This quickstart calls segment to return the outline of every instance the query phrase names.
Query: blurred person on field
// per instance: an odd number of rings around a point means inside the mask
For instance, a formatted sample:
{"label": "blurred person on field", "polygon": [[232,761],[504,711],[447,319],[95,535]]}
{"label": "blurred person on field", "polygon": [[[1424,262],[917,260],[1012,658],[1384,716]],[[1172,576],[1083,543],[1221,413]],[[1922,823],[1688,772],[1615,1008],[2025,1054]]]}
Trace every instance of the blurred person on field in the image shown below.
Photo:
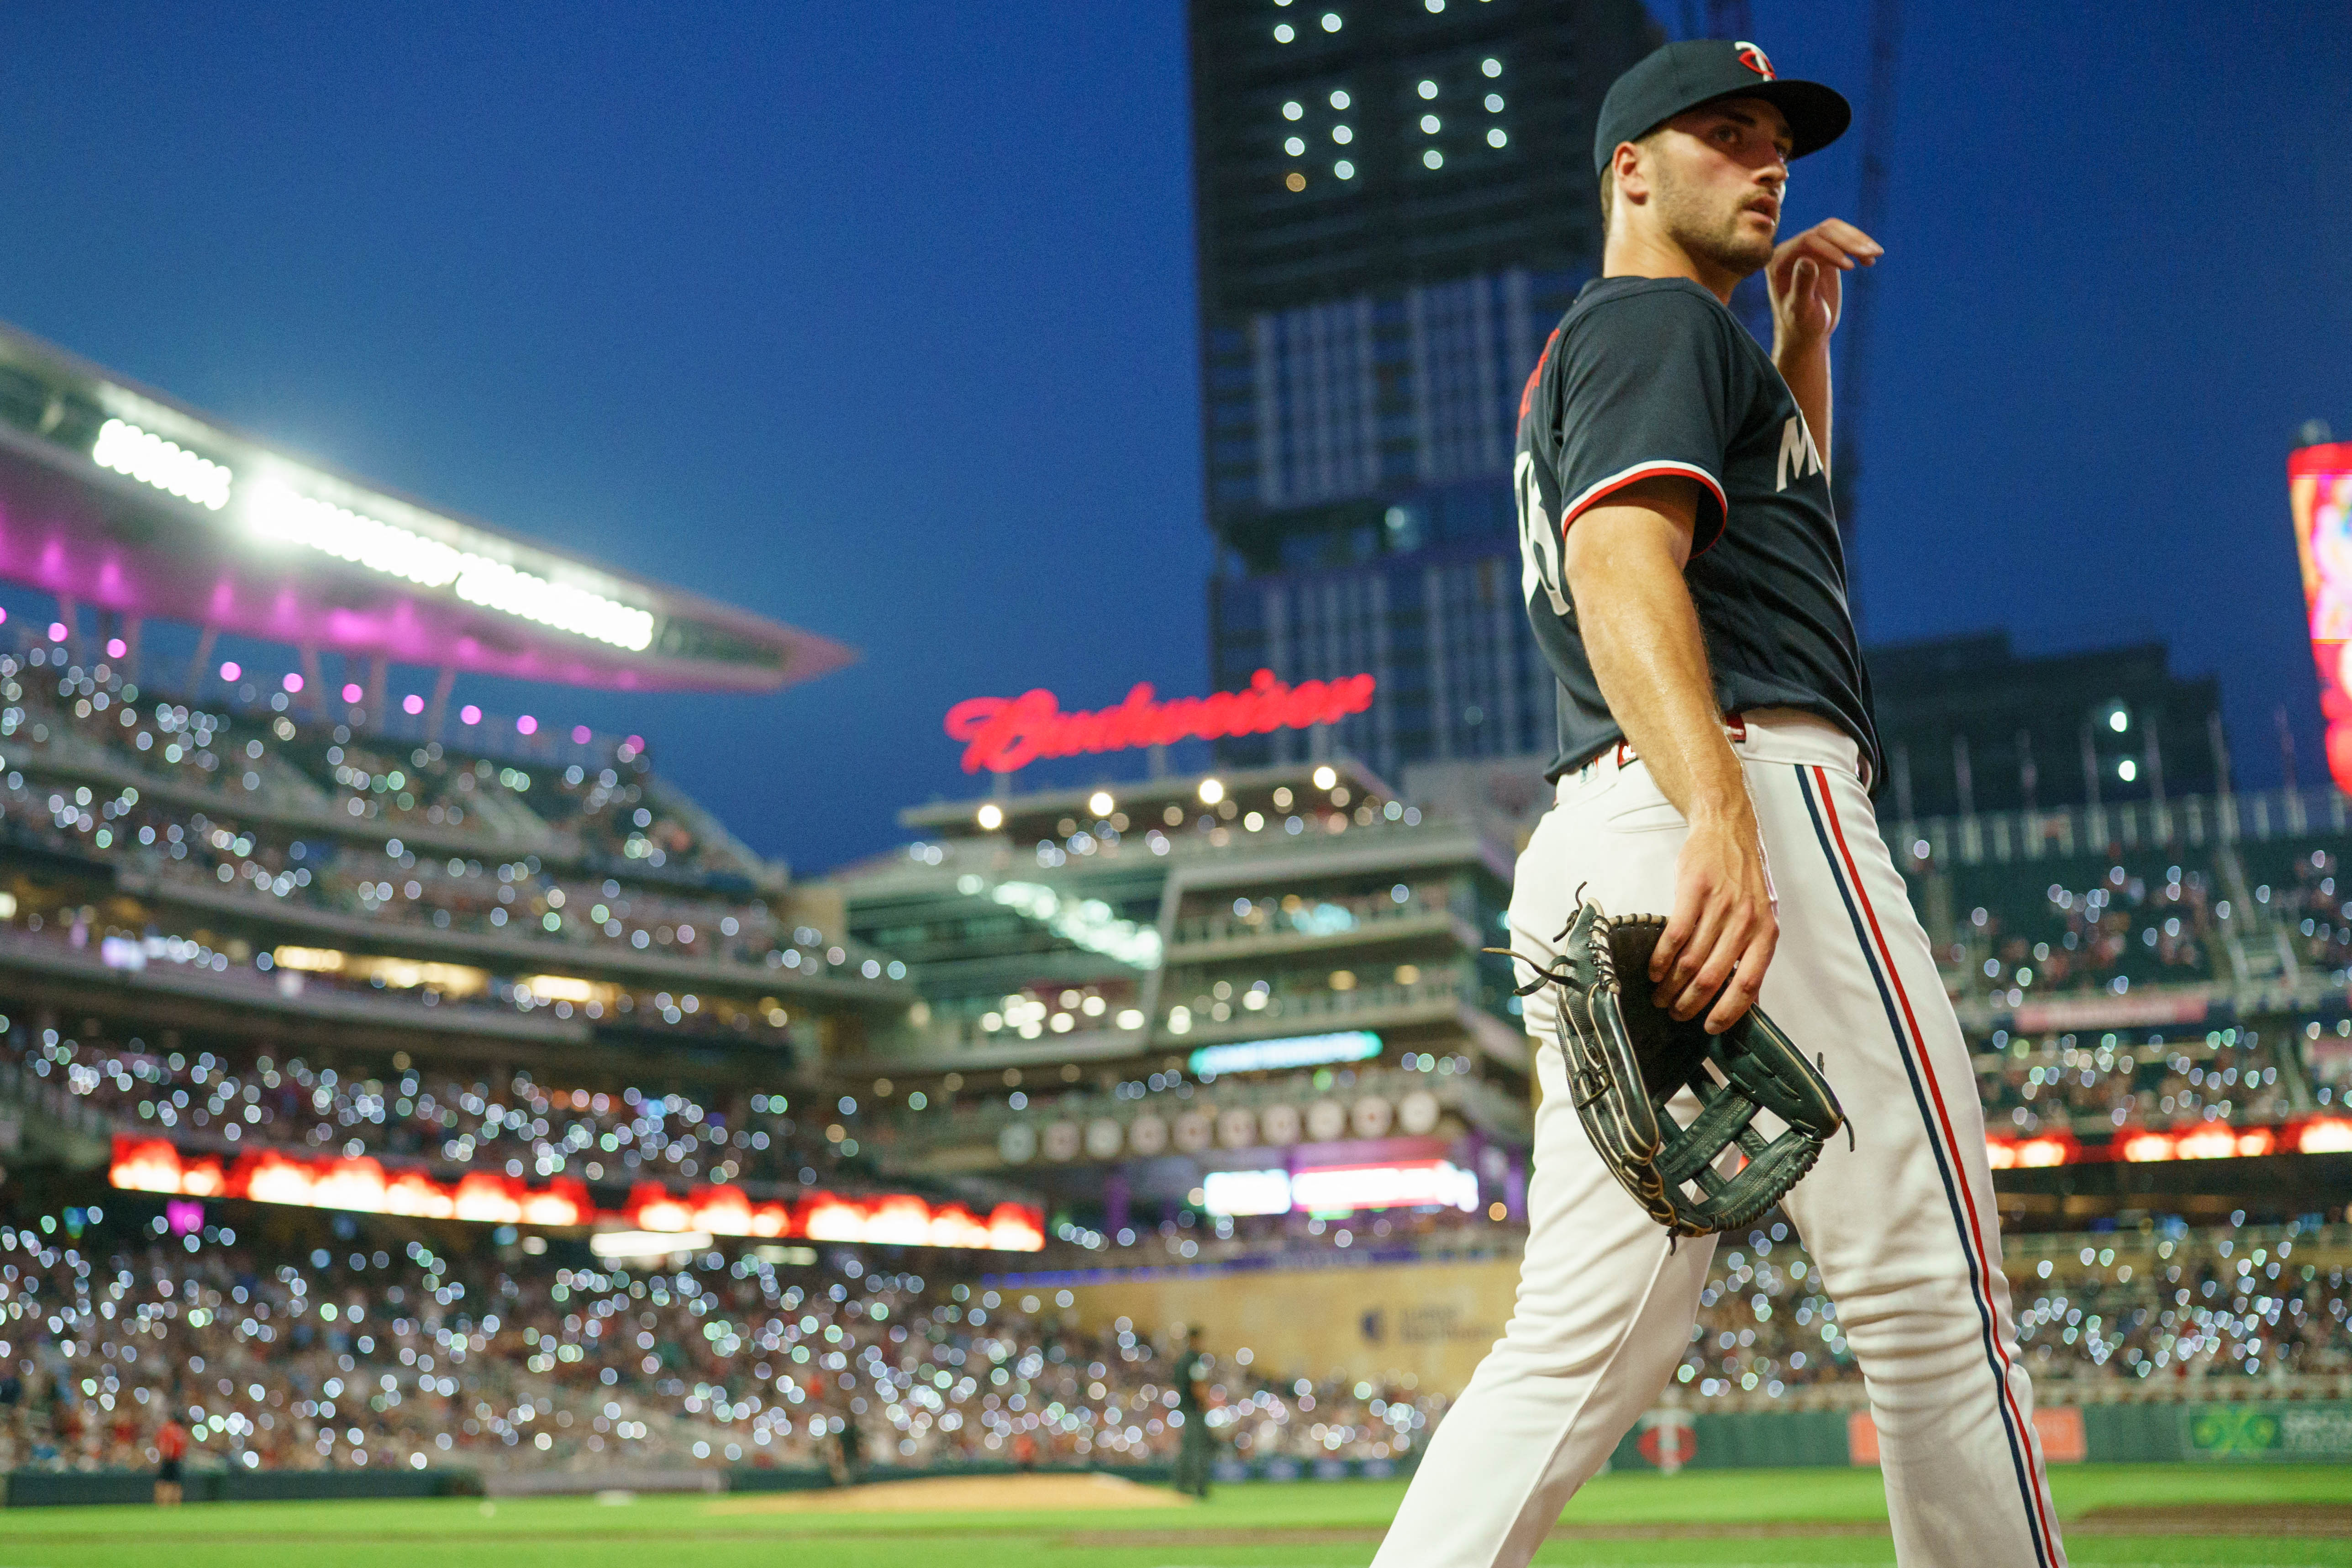
{"label": "blurred person on field", "polygon": [[853,1412],[845,1409],[838,1419],[840,1423],[834,1457],[836,1484],[845,1486],[857,1484],[862,1476],[863,1435]]}
{"label": "blurred person on field", "polygon": [[1181,1423],[1174,1480],[1175,1490],[1205,1500],[1210,1493],[1212,1442],[1206,1419],[1208,1380],[1214,1363],[1202,1349],[1197,1327],[1185,1331],[1184,1349],[1176,1367],[1177,1408]]}
{"label": "blurred person on field", "polygon": [[183,1500],[182,1468],[189,1441],[189,1435],[173,1415],[167,1415],[155,1438],[155,1448],[158,1458],[157,1478],[154,1488],[154,1502],[159,1507],[177,1507]]}

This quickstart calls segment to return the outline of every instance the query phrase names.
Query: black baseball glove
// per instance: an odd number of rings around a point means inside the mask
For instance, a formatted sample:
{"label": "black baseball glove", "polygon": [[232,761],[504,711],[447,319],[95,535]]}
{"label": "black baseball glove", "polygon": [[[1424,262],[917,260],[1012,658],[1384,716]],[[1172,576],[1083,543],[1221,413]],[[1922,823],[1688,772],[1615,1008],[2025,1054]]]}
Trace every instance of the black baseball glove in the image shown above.
{"label": "black baseball glove", "polygon": [[[1574,1105],[1601,1158],[1637,1202],[1674,1236],[1705,1235],[1748,1224],[1773,1205],[1812,1167],[1827,1140],[1845,1121],[1826,1079],[1760,1008],[1752,1006],[1721,1036],[1705,1032],[1706,1009],[1685,1022],[1652,1003],[1647,964],[1666,922],[1656,916],[1612,917],[1585,902],[1559,942],[1560,961],[1519,989],[1522,995],[1557,985],[1558,1029]],[[1667,1112],[1667,1102],[1687,1085],[1701,1102],[1700,1112],[1685,1128]],[[1786,1128],[1769,1139],[1754,1120],[1769,1110]],[[1735,1146],[1745,1161],[1727,1177],[1716,1167]]]}

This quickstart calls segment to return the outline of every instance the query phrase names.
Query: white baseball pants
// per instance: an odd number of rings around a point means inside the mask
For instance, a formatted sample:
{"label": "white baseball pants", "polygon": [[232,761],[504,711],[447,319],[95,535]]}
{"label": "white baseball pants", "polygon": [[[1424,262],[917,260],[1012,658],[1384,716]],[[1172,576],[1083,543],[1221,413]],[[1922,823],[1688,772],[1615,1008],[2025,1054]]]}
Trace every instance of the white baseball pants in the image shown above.
{"label": "white baseball pants", "polygon": [[[1854,742],[1824,721],[1786,710],[1747,715],[1734,743],[1751,790],[1779,905],[1780,938],[1760,1004],[1802,1049],[1819,1054],[1856,1138],[1837,1137],[1782,1205],[1815,1261],[1863,1373],[1876,1425],[1897,1559],[1908,1568],[2060,1568],[2065,1561],[2032,1419],[2032,1385],[2017,1354],[1979,1108],[1967,1048],[1899,874],[1879,837]],[[1483,1568],[1527,1563],[1565,1504],[1657,1396],[1688,1348],[1713,1238],[1669,1239],[1608,1173],[1570,1103],[1549,1000],[1538,991],[1526,1010],[1544,1091],[1536,1123],[1528,1242],[1512,1319],[1432,1439],[1374,1568]],[[1550,956],[1583,891],[1612,913],[1670,913],[1685,823],[1640,762],[1610,754],[1564,779],[1518,863],[1510,918],[1516,952]]]}

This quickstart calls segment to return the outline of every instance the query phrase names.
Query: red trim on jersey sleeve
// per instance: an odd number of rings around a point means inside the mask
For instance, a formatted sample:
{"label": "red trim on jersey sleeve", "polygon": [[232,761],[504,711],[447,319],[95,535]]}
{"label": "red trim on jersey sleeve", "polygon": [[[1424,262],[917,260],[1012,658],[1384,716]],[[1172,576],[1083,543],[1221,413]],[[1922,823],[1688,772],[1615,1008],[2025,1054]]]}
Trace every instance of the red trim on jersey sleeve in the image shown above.
{"label": "red trim on jersey sleeve", "polygon": [[1563,540],[1568,527],[1585,510],[1614,492],[1644,479],[1664,476],[1675,476],[1696,479],[1717,503],[1717,527],[1700,542],[1696,529],[1692,556],[1702,553],[1720,539],[1727,519],[1727,504],[1722,487],[1713,475],[1695,465],[1666,459],[1654,459],[1629,468],[1593,484],[1563,509],[1561,526]]}

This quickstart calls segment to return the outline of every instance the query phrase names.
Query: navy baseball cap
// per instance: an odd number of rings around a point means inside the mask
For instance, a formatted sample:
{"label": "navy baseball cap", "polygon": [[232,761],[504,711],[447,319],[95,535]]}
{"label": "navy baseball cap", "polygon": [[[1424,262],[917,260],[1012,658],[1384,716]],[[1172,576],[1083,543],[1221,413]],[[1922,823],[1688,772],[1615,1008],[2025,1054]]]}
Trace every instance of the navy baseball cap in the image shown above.
{"label": "navy baseball cap", "polygon": [[1618,144],[1639,140],[1681,112],[1723,99],[1749,96],[1773,104],[1786,119],[1792,137],[1791,158],[1801,157],[1827,146],[1843,133],[1853,119],[1850,102],[1833,89],[1817,82],[1780,79],[1764,51],[1748,41],[1694,39],[1667,44],[1652,52],[1619,77],[1604,98],[1596,127],[1594,158],[1596,175],[1607,167]]}

